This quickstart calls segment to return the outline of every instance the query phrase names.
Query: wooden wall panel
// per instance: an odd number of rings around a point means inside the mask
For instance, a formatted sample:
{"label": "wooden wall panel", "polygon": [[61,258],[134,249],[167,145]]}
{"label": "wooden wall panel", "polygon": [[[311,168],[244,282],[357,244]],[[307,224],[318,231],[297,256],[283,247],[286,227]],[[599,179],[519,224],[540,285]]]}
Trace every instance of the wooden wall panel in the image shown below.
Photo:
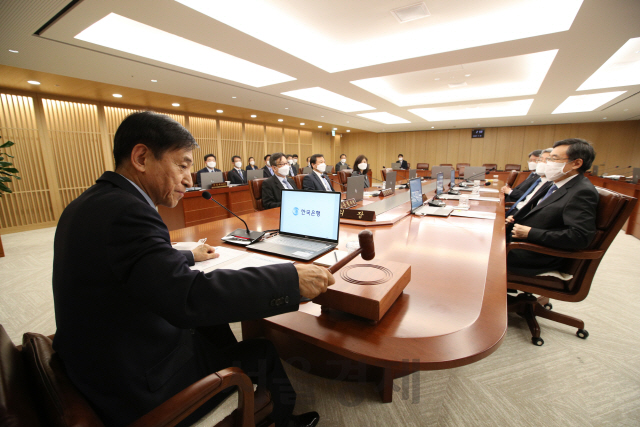
{"label": "wooden wall panel", "polygon": [[300,130],[300,145],[298,165],[303,168],[307,165],[306,158],[314,154],[313,151],[313,133],[310,131],[304,131]]}
{"label": "wooden wall panel", "polygon": [[190,131],[198,143],[199,147],[193,151],[194,162],[192,167],[192,171],[197,171],[205,167],[204,156],[208,154],[215,154],[217,166],[220,169],[221,160],[225,160],[219,158],[219,153],[217,133],[217,124],[215,119],[189,116]]}
{"label": "wooden wall panel", "polygon": [[233,121],[219,120],[221,147],[221,154],[217,167],[223,171],[229,171],[234,167],[232,161],[232,156],[236,155],[241,156],[242,159],[243,169],[247,166],[247,158],[243,153],[243,134],[242,123]]}
{"label": "wooden wall panel", "polygon": [[461,134],[461,130],[454,130],[447,133],[447,150],[446,163],[453,164],[455,168],[455,166],[458,161],[459,155],[459,150]]}
{"label": "wooden wall panel", "polygon": [[248,155],[254,157],[256,161],[256,165],[260,167],[264,166],[264,156],[271,153],[267,153],[267,147],[265,137],[265,129],[263,125],[259,125],[247,123],[245,125],[245,134],[246,148]]}
{"label": "wooden wall panel", "polygon": [[285,152],[283,130],[283,128],[270,126],[266,126],[266,130],[267,150],[270,153],[281,152]]}
{"label": "wooden wall panel", "polygon": [[299,144],[299,140],[298,131],[294,129],[286,129],[285,127],[284,132],[285,150],[285,154],[299,154],[300,149]]}

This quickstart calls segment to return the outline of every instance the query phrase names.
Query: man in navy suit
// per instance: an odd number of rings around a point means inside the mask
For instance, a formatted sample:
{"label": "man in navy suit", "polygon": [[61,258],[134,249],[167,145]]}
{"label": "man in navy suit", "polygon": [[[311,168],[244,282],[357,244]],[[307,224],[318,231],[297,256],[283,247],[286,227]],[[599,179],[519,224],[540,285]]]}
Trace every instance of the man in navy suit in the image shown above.
{"label": "man in navy suit", "polygon": [[232,163],[235,167],[229,171],[227,175],[229,180],[231,184],[247,184],[247,175],[246,171],[243,171],[242,166],[242,161],[240,156],[234,155],[232,158]]}
{"label": "man in navy suit", "polygon": [[216,156],[212,154],[207,154],[204,158],[206,166],[202,169],[197,172],[196,177],[198,187],[201,187],[201,173],[221,172],[221,170],[216,168]]}
{"label": "man in navy suit", "polygon": [[[268,388],[274,400],[273,418],[277,426],[299,425],[310,426],[317,424],[317,413],[291,417],[296,396],[273,345],[268,340],[247,340],[237,343],[227,323],[266,317],[297,310],[301,296],[312,298],[323,292],[334,279],[326,269],[311,265],[281,264],[235,271],[221,269],[206,273],[188,268],[195,262],[219,257],[213,248],[205,244],[196,247],[190,257],[172,248],[168,230],[155,206],[175,207],[191,185],[192,148],[197,147],[195,140],[183,126],[167,116],[146,111],[132,114],[123,120],[114,137],[115,172],[105,172],[94,185],[67,206],[59,219],[54,244],[53,291],[57,329],[53,344],[71,381],[87,399],[107,426],[126,426],[206,375],[231,366],[239,366],[258,386]],[[180,425],[190,425],[218,402],[209,401]]]}
{"label": "man in navy suit", "polygon": [[[595,152],[590,143],[581,139],[573,138],[556,142],[546,164],[545,173],[548,180],[553,182],[546,192],[540,191],[508,221],[507,236],[513,241],[523,241],[562,250],[578,250],[588,248],[596,233],[596,214],[599,197],[597,190],[584,174],[590,167],[595,157]],[[511,250],[507,259],[507,269],[515,273],[531,276],[545,272],[558,270],[562,271],[565,267],[566,259],[522,250]]]}
{"label": "man in navy suit", "polygon": [[263,177],[265,178],[269,178],[275,174],[270,166],[270,156],[268,153],[265,157],[264,155],[265,166],[263,166]]}
{"label": "man in navy suit", "polygon": [[537,163],[543,150],[533,150],[529,155],[528,167],[531,172],[527,178],[520,184],[512,189],[511,187],[504,185],[501,190],[505,195],[505,202],[513,202],[517,201],[532,184],[541,177],[536,173]]}
{"label": "man in navy suit", "polygon": [[282,153],[273,153],[271,157],[273,160],[273,168],[276,174],[263,182],[262,189],[262,204],[265,209],[271,209],[281,206],[282,194],[282,189],[288,189],[297,190],[295,182],[288,174],[290,166],[284,154]]}
{"label": "man in navy suit", "polygon": [[303,180],[303,190],[329,191],[334,191],[329,180],[324,173],[326,169],[326,165],[324,157],[322,154],[314,154],[310,159],[310,163],[313,170],[310,174],[306,175]]}
{"label": "man in navy suit", "polygon": [[409,169],[408,164],[406,160],[404,160],[403,154],[399,154],[398,157],[398,161],[400,164],[400,169],[404,169],[405,170]]}

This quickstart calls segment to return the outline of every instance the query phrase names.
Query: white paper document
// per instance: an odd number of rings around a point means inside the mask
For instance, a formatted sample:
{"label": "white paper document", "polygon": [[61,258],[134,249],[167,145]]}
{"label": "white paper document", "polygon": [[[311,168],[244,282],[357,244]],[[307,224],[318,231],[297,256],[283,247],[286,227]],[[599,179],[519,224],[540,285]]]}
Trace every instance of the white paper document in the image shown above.
{"label": "white paper document", "polygon": [[216,252],[221,255],[217,258],[211,259],[204,261],[196,262],[194,266],[190,267],[193,270],[208,271],[212,270],[217,266],[223,263],[225,263],[238,257],[246,254],[246,252],[238,250],[231,249],[224,247],[220,246],[214,248]]}
{"label": "white paper document", "polygon": [[450,216],[454,216],[474,218],[486,219],[495,220],[496,214],[491,212],[477,211],[469,211],[457,210],[453,210]]}
{"label": "white paper document", "polygon": [[[498,202],[501,200],[498,198],[489,197],[475,196],[469,195],[469,200],[485,201]],[[459,200],[460,196],[456,195],[443,194],[439,196],[439,198],[445,200]]]}

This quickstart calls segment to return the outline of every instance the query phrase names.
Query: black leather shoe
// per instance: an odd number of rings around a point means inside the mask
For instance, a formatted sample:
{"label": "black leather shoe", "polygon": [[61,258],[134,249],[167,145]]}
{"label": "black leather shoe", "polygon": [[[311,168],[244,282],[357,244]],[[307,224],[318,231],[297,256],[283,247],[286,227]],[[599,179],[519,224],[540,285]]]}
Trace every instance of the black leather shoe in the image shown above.
{"label": "black leather shoe", "polygon": [[290,427],[314,427],[318,424],[319,420],[319,413],[315,412],[310,412],[298,415],[295,415],[290,418],[288,425]]}

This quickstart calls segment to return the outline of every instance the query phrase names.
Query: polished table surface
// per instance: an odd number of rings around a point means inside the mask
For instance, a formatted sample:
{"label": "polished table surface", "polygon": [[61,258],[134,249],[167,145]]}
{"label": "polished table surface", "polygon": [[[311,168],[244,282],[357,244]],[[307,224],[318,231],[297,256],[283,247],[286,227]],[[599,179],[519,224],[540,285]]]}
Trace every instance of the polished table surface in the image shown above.
{"label": "polished table surface", "polygon": [[[506,266],[503,199],[499,202],[471,201],[471,210],[496,212],[496,221],[459,217],[426,217],[408,216],[390,226],[372,227],[377,261],[391,260],[410,264],[412,278],[405,290],[381,321],[375,323],[337,311],[322,311],[320,306],[312,302],[300,305],[299,311],[271,317],[260,321],[243,323],[243,335],[266,336],[272,340],[283,358],[301,358],[310,360],[312,365],[322,363],[317,353],[326,353],[323,360],[333,357],[365,364],[379,369],[383,400],[391,401],[392,379],[419,370],[445,369],[465,365],[486,357],[498,348],[505,334],[507,325],[506,294]],[[193,241],[205,237],[213,244],[240,225],[239,220],[227,219],[170,232],[173,241]],[[242,216],[253,230],[278,229],[279,208]],[[367,226],[341,225],[338,249],[346,250],[346,242],[357,240],[357,234]],[[323,369],[316,366],[311,370],[322,375]],[[490,188],[500,188],[497,183]],[[484,193],[493,197],[496,193]]]}

